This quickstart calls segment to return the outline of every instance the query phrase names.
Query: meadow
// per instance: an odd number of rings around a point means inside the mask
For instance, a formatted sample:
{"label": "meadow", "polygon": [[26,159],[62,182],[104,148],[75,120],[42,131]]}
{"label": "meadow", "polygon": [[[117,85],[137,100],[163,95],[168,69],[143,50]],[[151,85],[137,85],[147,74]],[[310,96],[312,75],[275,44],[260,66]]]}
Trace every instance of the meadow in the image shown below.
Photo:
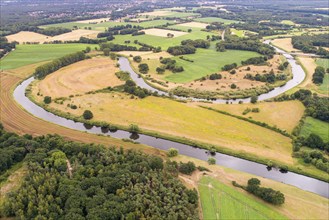
{"label": "meadow", "polygon": [[[255,155],[273,160],[280,158],[280,162],[290,164],[294,162],[290,154],[292,148],[291,139],[271,130],[228,116],[199,107],[192,106],[165,98],[152,97],[152,96],[142,99],[132,99],[130,95],[113,92],[109,93],[99,93],[73,97],[65,101],[62,105],[53,103],[49,106],[62,112],[68,112],[72,115],[80,117],[84,110],[88,109],[92,111],[94,115],[93,121],[101,121],[127,127],[131,124],[137,124],[142,130],[174,137],[179,137],[202,143],[215,145],[231,151],[238,152],[245,154]],[[79,103],[80,108],[73,110],[67,107],[67,104]]]}
{"label": "meadow", "polygon": [[[272,126],[276,126],[281,129],[290,132],[298,125],[299,121],[303,115],[305,108],[301,102],[297,101],[287,101],[283,102],[263,102],[254,104],[246,103],[238,105],[233,105],[211,104],[199,104],[205,106],[211,107],[211,108],[231,113],[232,114],[245,117],[250,118],[257,121],[264,122]],[[250,112],[244,115],[242,114],[247,108],[251,109],[258,108],[259,112]]]}
{"label": "meadow", "polygon": [[270,206],[262,202],[257,201],[251,196],[247,196],[236,190],[220,182],[213,178],[205,176],[200,179],[198,186],[198,188],[200,195],[201,203],[203,214],[203,219],[289,219],[278,212],[271,209]]}
{"label": "meadow", "polygon": [[183,66],[185,71],[178,73],[172,74],[165,77],[165,81],[166,80],[173,82],[182,83],[189,82],[193,80],[198,79],[209,74],[221,71],[221,69],[224,65],[234,63],[241,65],[241,62],[250,58],[259,56],[259,54],[255,52],[248,51],[232,50],[228,50],[224,52],[218,52],[213,48],[208,49],[204,49],[198,48],[196,54],[184,55],[185,58],[195,61],[191,62],[183,60],[178,57],[173,58],[176,60],[178,66]]}
{"label": "meadow", "polygon": [[238,23],[239,21],[234,20],[230,20],[216,17],[202,17],[204,18],[199,18],[193,19],[196,21],[208,23],[216,22],[220,22],[226,24]]}
{"label": "meadow", "polygon": [[[327,92],[329,92],[329,73],[326,73],[323,80],[323,83],[318,87],[320,91]],[[317,65],[320,66],[325,67],[323,68],[328,69],[329,67],[329,59],[317,59],[316,62]]]}
{"label": "meadow", "polygon": [[306,118],[302,127],[300,135],[304,137],[307,137],[312,133],[319,135],[325,142],[327,142],[329,141],[329,137],[328,133],[329,129],[329,123],[310,117],[306,117]]}
{"label": "meadow", "polygon": [[41,44],[39,45],[17,45],[15,51],[10,52],[6,57],[0,60],[0,69],[2,70],[13,69],[27,65],[44,61],[52,60],[63,56],[72,53],[86,49],[87,46],[93,48],[98,45],[84,44]]}

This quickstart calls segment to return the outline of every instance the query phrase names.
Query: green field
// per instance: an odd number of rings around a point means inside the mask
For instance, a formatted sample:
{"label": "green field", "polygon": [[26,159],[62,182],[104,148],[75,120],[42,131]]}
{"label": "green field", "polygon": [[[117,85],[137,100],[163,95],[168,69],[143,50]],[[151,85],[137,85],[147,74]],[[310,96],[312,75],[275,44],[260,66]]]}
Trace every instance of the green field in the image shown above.
{"label": "green field", "polygon": [[295,25],[295,23],[293,21],[289,20],[282,20],[281,23],[284,24],[291,25]]}
{"label": "green field", "polygon": [[152,27],[169,23],[169,24],[173,24],[176,22],[168,20],[164,20],[160,19],[162,20],[155,20],[142,22],[138,23],[134,22],[117,22],[111,21],[95,24],[82,23],[72,22],[62,23],[52,24],[43,26],[39,26],[42,28],[53,27],[61,27],[68,28],[72,29],[75,26],[81,29],[83,29],[86,27],[91,27],[92,30],[106,31],[104,30],[109,27],[113,27],[119,25],[124,25],[129,24],[134,25],[138,25],[145,28]]}
{"label": "green field", "polygon": [[202,18],[198,18],[193,20],[206,23],[219,22],[221,22],[225,24],[237,23],[240,21],[232,20],[224,19],[216,17],[206,17]]}
{"label": "green field", "polygon": [[178,66],[183,66],[185,71],[178,73],[172,74],[164,78],[167,80],[174,82],[183,83],[198,79],[209,74],[220,71],[223,66],[227,64],[236,63],[240,65],[242,61],[246,60],[250,58],[259,56],[259,54],[255,52],[235,50],[228,50],[225,52],[217,52],[214,48],[208,49],[201,49],[199,48],[195,54],[188,55],[184,55],[184,57],[194,61],[193,63],[180,59],[177,57],[173,58],[176,60]]}
{"label": "green field", "polygon": [[200,195],[202,210],[204,219],[240,219],[238,220],[246,219],[287,219],[286,217],[278,213],[270,208],[270,205],[256,201],[252,196],[248,196],[238,191],[233,188],[229,187],[210,177],[203,176],[200,181],[198,187]]}
{"label": "green field", "polygon": [[167,48],[171,46],[180,45],[182,40],[193,39],[191,40],[200,39],[206,39],[207,35],[210,35],[210,33],[198,30],[196,30],[185,35],[173,38],[162,37],[158,36],[150,35],[140,35],[136,36],[126,35],[116,35],[114,40],[110,42],[120,44],[124,44],[125,41],[129,40],[131,41],[130,45],[135,46],[134,41],[134,40],[138,40],[139,42],[148,44],[154,46],[160,46],[163,50],[167,50]]}
{"label": "green field", "polygon": [[92,49],[97,45],[83,44],[42,44],[38,45],[17,45],[16,50],[12,52],[4,58],[0,60],[0,70],[12,69],[39,62],[43,61],[52,60],[60,57],[67,54],[83,50],[89,45]]}
{"label": "green field", "polygon": [[238,30],[233,28],[229,29],[231,30],[231,34],[235,35],[239,37],[243,37],[246,35],[244,33],[246,32],[243,30]]}
{"label": "green field", "polygon": [[[322,91],[327,91],[328,93],[329,89],[329,73],[326,73],[323,80],[323,83],[319,86],[319,90]],[[316,62],[317,65],[320,66],[325,67],[323,68],[328,69],[329,67],[329,59],[324,59],[320,58],[322,59],[317,59]]]}
{"label": "green field", "polygon": [[321,121],[322,120],[315,119],[311,117],[307,117],[305,120],[304,124],[302,127],[301,132],[301,136],[306,137],[307,137],[312,133],[314,133],[318,135],[326,142],[328,142],[329,140],[329,133],[328,135],[329,127],[329,123]]}

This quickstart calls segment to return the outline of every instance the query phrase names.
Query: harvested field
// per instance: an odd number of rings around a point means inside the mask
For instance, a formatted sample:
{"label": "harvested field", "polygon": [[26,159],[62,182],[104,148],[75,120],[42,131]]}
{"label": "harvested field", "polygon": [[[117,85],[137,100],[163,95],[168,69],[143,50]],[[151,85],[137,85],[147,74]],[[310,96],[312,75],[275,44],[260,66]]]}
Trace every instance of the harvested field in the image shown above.
{"label": "harvested field", "polygon": [[170,15],[172,12],[171,11],[159,10],[158,11],[148,12],[142,13],[138,15],[142,16],[163,16]]}
{"label": "harvested field", "polygon": [[[94,120],[99,121],[104,121],[120,125],[128,126],[131,124],[136,124],[142,129],[148,130],[178,137],[184,137],[193,140],[216,145],[238,152],[245,152],[275,160],[279,158],[286,163],[292,163],[291,153],[291,140],[277,133],[259,126],[208,110],[193,106],[162,98],[153,97],[149,97],[142,99],[131,99],[130,95],[114,93],[99,93],[73,97],[69,100],[65,101],[63,105],[51,103],[50,107],[79,116],[87,109],[91,110],[94,115]],[[72,103],[79,104],[80,108],[73,110],[66,106]],[[260,136],[260,133],[265,134]]]}
{"label": "harvested field", "polygon": [[71,32],[66,33],[52,37],[33,32],[22,31],[18,33],[11,35],[7,36],[8,41],[13,42],[11,41],[16,41],[20,43],[21,44],[25,42],[37,42],[41,43],[53,41],[57,40],[64,41],[79,40],[81,36],[82,37],[86,37],[91,38],[93,39],[96,38],[99,31],[92,30],[78,29],[79,30],[74,30]]}
{"label": "harvested field", "polygon": [[299,50],[294,48],[293,47],[291,42],[291,38],[277,38],[279,39],[275,39],[270,42],[273,44],[273,45],[278,47],[288,52],[297,51]]}
{"label": "harvested field", "polygon": [[190,22],[186,23],[178,24],[178,26],[192,27],[197,28],[206,28],[207,25],[209,25],[204,23],[198,22]]}
{"label": "harvested field", "polygon": [[76,63],[69,66],[63,68],[49,75],[44,79],[37,84],[38,92],[44,96],[50,96],[54,98],[63,97],[67,97],[70,95],[83,94],[87,92],[109,87],[109,86],[113,87],[124,84],[124,82],[117,78],[115,74],[120,69],[115,66],[115,62],[111,59],[102,57],[103,58],[95,58],[82,61]]}
{"label": "harvested field", "polygon": [[43,42],[47,40],[48,38],[52,38],[45,35],[33,32],[25,31],[21,31],[21,32],[14,34],[6,36],[9,42],[17,41],[18,42],[21,44],[25,42]]}
{"label": "harvested field", "polygon": [[[299,121],[303,115],[305,108],[301,102],[297,101],[286,101],[284,102],[265,102],[253,104],[230,105],[214,104],[201,104],[202,106],[206,106],[223,111],[225,111],[235,115],[242,116],[247,118],[251,118],[254,120],[264,122],[272,126],[276,126],[281,129],[286,130],[291,133],[294,127],[298,125]],[[259,113],[250,112],[244,115],[242,113],[248,108],[250,109],[255,108],[259,108]],[[197,103],[192,104],[196,105]]]}
{"label": "harvested field", "polygon": [[64,41],[68,41],[79,40],[81,36],[82,37],[85,37],[93,39],[97,38],[97,34],[101,31],[92,30],[78,29],[79,30],[74,30],[71,32],[63,34],[56,36],[53,37],[48,39],[47,41],[53,41],[57,40]]}
{"label": "harvested field", "polygon": [[169,30],[154,28],[150,28],[152,29],[148,29],[142,30],[146,33],[144,34],[150,35],[163,37],[167,37],[168,32],[169,33],[174,35],[174,37],[173,38],[182,36],[187,34],[189,33],[185,32]]}

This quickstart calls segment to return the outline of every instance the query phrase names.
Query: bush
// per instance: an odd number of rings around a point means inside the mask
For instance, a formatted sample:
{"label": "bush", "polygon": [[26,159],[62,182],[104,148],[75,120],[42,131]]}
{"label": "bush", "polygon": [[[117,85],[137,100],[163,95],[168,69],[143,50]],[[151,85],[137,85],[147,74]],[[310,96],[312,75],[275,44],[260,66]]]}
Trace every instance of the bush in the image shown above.
{"label": "bush", "polygon": [[44,103],[46,104],[50,104],[52,100],[53,99],[49,96],[45,96],[44,99]]}
{"label": "bush", "polygon": [[174,148],[170,148],[167,153],[167,156],[170,157],[174,157],[178,155],[178,150]]}
{"label": "bush", "polygon": [[236,89],[238,87],[234,84],[231,84],[230,88],[232,89]]}
{"label": "bush", "polygon": [[251,99],[251,103],[255,104],[256,102],[257,104],[258,97],[256,96],[252,96]]}
{"label": "bush", "polygon": [[208,159],[208,164],[212,165],[216,164],[216,159],[212,157],[211,157],[209,158]]}
{"label": "bush", "polygon": [[144,74],[148,73],[149,69],[149,68],[148,64],[144,63],[138,65],[139,71],[140,72]]}
{"label": "bush", "polygon": [[161,67],[157,67],[156,70],[157,73],[159,74],[163,74],[165,71],[165,69]]}
{"label": "bush", "polygon": [[87,120],[89,120],[93,118],[93,113],[89,110],[85,110],[83,114],[83,118]]}
{"label": "bush", "polygon": [[138,126],[139,125],[132,124],[130,125],[128,130],[130,131],[128,132],[134,133],[138,133],[140,130]]}
{"label": "bush", "polygon": [[133,59],[135,62],[140,63],[142,60],[141,56],[134,56]]}
{"label": "bush", "polygon": [[194,163],[190,161],[186,163],[184,163],[180,162],[179,168],[179,172],[183,173],[184,174],[191,175],[196,169],[196,167]]}

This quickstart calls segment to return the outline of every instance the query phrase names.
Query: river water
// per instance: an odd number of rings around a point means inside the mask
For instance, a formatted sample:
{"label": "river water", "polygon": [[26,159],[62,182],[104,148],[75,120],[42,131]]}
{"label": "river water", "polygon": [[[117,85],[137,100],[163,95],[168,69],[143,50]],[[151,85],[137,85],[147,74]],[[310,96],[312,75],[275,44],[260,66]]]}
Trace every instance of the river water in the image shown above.
{"label": "river water", "polygon": [[[167,150],[170,148],[174,148],[178,149],[180,154],[206,161],[210,157],[214,157],[217,164],[223,166],[252,174],[295,186],[301,189],[315,193],[324,197],[329,198],[329,183],[312,178],[291,172],[281,172],[276,169],[268,169],[265,165],[235,157],[219,153],[211,156],[208,151],[172,141],[141,134],[137,135],[133,135],[126,131],[119,130],[115,132],[104,131],[99,127],[91,127],[87,126],[82,123],[54,115],[53,113],[48,112],[28,99],[25,94],[25,91],[28,86],[35,78],[31,77],[21,83],[14,91],[14,99],[27,111],[33,115],[44,120],[69,128],[90,133],[108,135],[112,137],[121,139],[123,138],[130,139],[149,146],[163,150]],[[293,77],[286,85],[275,89],[268,93],[259,96],[259,100],[263,100],[274,97],[292,88],[302,82],[305,76],[303,69],[301,68],[289,54],[283,53],[292,67]],[[119,61],[121,70],[127,71],[131,74],[131,78],[135,81],[138,86],[148,89],[152,91],[157,91],[161,95],[166,93],[156,90],[145,83],[143,79],[138,77],[138,74],[135,73],[130,66],[129,61],[125,58],[120,58]],[[227,100],[215,100],[219,103],[226,103]],[[236,103],[240,100],[228,100],[233,103]],[[242,101],[246,102],[250,99],[243,99]]]}

